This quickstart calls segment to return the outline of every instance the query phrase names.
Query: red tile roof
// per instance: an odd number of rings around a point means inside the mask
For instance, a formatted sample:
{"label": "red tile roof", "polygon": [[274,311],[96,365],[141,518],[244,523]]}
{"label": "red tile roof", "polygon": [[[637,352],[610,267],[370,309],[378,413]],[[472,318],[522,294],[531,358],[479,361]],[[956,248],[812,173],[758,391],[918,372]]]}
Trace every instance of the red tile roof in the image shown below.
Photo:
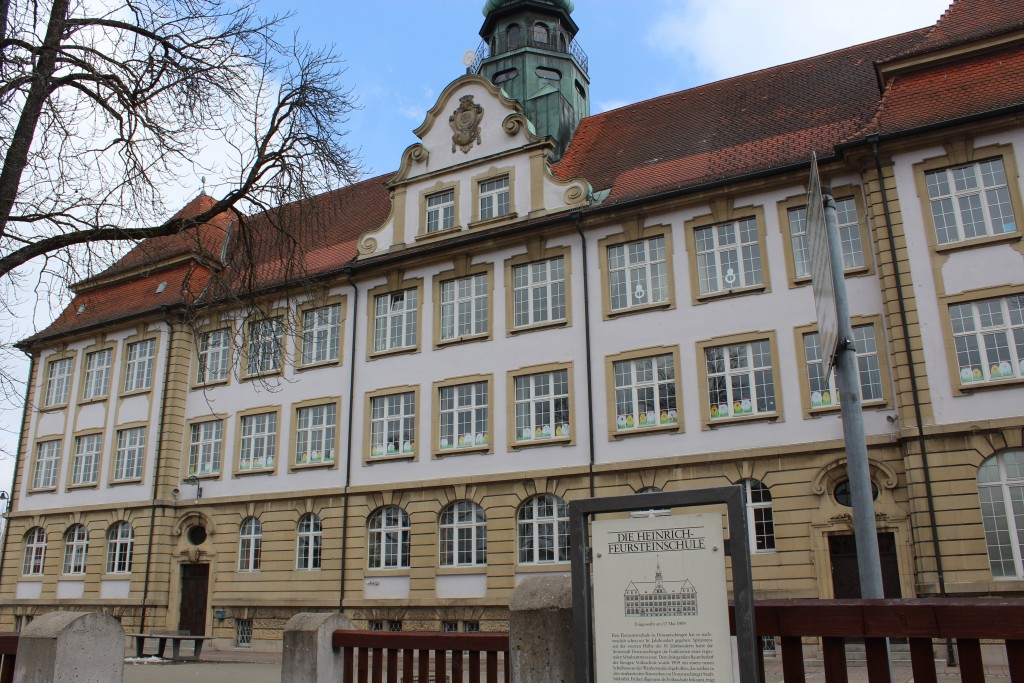
{"label": "red tile roof", "polygon": [[963,42],[982,39],[1024,28],[1024,3],[1020,0],[957,0],[946,11],[929,31],[927,36],[911,51],[915,53],[923,53]]}

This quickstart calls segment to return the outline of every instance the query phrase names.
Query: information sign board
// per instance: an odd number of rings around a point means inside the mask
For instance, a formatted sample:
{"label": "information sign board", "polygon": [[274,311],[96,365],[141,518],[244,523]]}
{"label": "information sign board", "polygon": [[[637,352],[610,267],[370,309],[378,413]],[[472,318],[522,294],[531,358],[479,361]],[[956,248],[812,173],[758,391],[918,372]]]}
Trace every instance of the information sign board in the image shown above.
{"label": "information sign board", "polygon": [[826,374],[833,366],[839,337],[834,283],[821,188],[817,164],[816,155],[812,151],[812,156],[807,198],[806,215],[806,230],[812,291],[814,296],[821,352]]}
{"label": "information sign board", "polygon": [[706,513],[623,519],[595,519],[592,524],[593,590],[598,599],[594,603],[595,635],[595,680],[610,683],[696,681],[729,683],[733,681],[722,513]]}

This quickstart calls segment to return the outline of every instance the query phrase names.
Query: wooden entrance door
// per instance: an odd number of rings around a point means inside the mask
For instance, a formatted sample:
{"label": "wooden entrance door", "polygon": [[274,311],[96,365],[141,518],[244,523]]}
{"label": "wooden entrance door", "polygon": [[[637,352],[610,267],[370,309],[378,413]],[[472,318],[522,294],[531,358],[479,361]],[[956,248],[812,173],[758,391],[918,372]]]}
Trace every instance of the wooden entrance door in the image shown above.
{"label": "wooden entrance door", "polygon": [[181,592],[180,613],[178,629],[192,635],[205,635],[209,576],[209,564],[183,564],[181,568]]}
{"label": "wooden entrance door", "polygon": [[[828,536],[831,565],[831,572],[835,599],[861,598],[860,583],[855,540],[852,534]],[[881,561],[883,589],[885,598],[901,598],[901,593],[899,578],[898,561],[894,533],[890,532],[878,533],[879,552]]]}

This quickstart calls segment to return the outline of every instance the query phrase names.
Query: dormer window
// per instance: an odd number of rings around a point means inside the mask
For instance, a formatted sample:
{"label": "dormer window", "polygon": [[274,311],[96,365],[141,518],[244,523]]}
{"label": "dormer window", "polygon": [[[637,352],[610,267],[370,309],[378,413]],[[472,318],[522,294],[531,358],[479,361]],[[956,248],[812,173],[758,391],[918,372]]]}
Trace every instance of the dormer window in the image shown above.
{"label": "dormer window", "polygon": [[534,43],[540,45],[546,45],[549,41],[549,35],[548,28],[542,23],[536,23],[533,27],[533,35]]}
{"label": "dormer window", "polygon": [[506,215],[510,212],[509,176],[503,176],[479,183],[479,219],[484,220]]}
{"label": "dormer window", "polygon": [[454,190],[447,191],[432,195],[427,198],[426,231],[432,233],[453,228],[455,224],[455,197]]}
{"label": "dormer window", "polygon": [[507,30],[507,39],[508,49],[511,50],[521,47],[521,40],[520,29],[518,25],[512,23]]}
{"label": "dormer window", "polygon": [[518,75],[518,69],[514,68],[510,68],[499,72],[494,75],[492,82],[496,85],[515,79]]}
{"label": "dormer window", "polygon": [[562,74],[557,70],[545,67],[537,67],[535,71],[536,74],[539,78],[547,80],[557,81],[561,80]]}

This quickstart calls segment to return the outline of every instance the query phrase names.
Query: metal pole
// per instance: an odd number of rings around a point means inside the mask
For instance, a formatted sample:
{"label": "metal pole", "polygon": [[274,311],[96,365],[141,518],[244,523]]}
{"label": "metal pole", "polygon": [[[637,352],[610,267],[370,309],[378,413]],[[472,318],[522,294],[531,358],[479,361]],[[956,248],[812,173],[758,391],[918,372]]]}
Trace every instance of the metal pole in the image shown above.
{"label": "metal pole", "polygon": [[862,598],[884,598],[879,551],[876,531],[873,499],[863,419],[858,369],[844,275],[842,247],[839,236],[835,202],[828,188],[822,188],[827,239],[831,261],[837,317],[839,342],[836,350],[835,369],[838,384],[849,480],[851,491],[855,536],[861,592]]}

